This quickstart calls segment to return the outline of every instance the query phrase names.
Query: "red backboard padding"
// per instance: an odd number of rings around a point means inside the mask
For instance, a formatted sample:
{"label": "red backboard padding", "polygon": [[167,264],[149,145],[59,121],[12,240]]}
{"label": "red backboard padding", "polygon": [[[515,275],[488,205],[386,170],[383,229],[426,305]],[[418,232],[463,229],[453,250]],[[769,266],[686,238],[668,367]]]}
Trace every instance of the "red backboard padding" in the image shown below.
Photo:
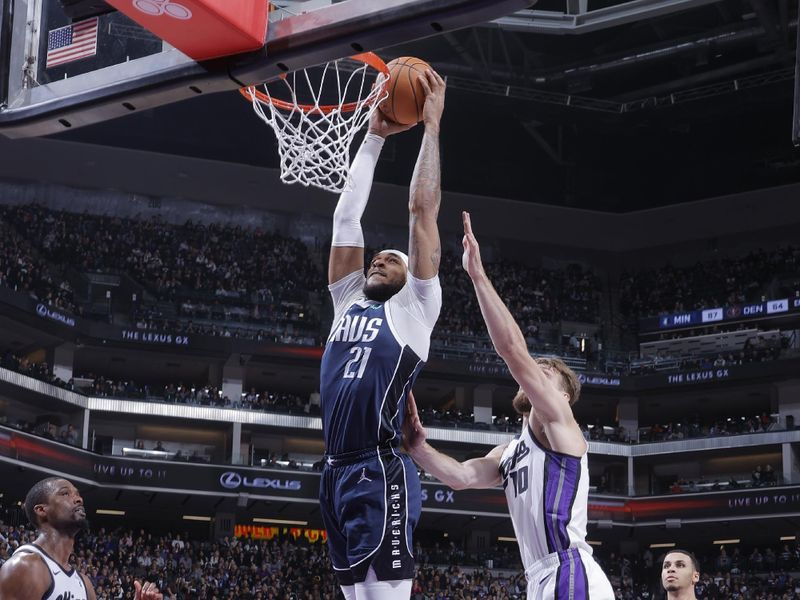
{"label": "red backboard padding", "polygon": [[105,0],[111,5],[156,35],[195,60],[200,61],[259,49],[265,44],[269,5],[266,0]]}

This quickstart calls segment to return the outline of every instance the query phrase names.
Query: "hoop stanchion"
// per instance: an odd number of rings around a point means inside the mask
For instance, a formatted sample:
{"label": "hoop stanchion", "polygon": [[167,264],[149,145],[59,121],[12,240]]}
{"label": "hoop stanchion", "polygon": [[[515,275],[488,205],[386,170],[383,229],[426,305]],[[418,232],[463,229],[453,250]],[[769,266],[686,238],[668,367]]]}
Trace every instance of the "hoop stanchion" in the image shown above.
{"label": "hoop stanchion", "polygon": [[[298,183],[338,193],[350,189],[349,150],[356,133],[363,127],[379,104],[387,95],[388,68],[375,53],[364,53],[352,57],[349,61],[332,61],[319,69],[320,75],[313,75],[309,68],[282,77],[272,84],[285,92],[288,99],[279,98],[264,84],[259,90],[254,86],[240,89],[242,95],[250,101],[257,116],[273,129],[277,140],[280,159],[281,180],[287,183]],[[311,101],[306,103],[299,102],[298,87],[304,88]],[[323,103],[324,94],[338,97],[338,101]],[[375,84],[370,83],[368,75],[376,73]]]}

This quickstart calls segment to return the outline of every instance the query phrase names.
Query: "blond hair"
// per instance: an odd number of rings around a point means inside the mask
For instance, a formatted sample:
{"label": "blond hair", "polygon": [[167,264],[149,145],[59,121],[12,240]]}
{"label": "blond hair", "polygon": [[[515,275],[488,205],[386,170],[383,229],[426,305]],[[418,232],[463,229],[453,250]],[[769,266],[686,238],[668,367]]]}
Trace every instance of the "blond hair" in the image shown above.
{"label": "blond hair", "polygon": [[[576,373],[559,358],[549,357],[538,357],[534,359],[542,369],[551,370],[559,375],[560,389],[568,395],[570,406],[574,405],[579,399],[581,390],[581,383]],[[530,402],[524,391],[521,388],[517,393],[512,403],[515,407]]]}

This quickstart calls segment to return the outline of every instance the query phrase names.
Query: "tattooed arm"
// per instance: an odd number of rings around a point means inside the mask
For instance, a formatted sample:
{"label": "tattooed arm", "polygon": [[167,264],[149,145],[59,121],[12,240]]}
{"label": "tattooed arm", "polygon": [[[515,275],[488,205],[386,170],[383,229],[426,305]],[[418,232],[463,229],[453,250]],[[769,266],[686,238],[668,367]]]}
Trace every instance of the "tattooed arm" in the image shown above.
{"label": "tattooed arm", "polygon": [[410,216],[409,269],[412,275],[418,279],[431,279],[438,274],[441,255],[441,246],[437,223],[441,194],[439,139],[439,131],[440,121],[444,106],[445,82],[438,74],[431,70],[426,72],[420,80],[426,94],[423,116],[425,131],[411,183],[409,208]]}

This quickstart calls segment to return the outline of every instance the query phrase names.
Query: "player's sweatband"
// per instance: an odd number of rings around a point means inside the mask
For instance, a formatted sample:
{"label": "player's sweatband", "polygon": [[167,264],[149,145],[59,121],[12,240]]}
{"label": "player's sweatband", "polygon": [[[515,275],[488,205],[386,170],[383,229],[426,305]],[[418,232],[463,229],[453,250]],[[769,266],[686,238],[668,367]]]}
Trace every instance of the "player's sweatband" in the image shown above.
{"label": "player's sweatband", "polygon": [[341,194],[334,213],[333,223],[332,246],[364,247],[364,240],[361,225],[361,219],[369,198],[375,169],[384,141],[382,137],[368,133],[358,151],[351,167],[351,183],[352,189]]}

